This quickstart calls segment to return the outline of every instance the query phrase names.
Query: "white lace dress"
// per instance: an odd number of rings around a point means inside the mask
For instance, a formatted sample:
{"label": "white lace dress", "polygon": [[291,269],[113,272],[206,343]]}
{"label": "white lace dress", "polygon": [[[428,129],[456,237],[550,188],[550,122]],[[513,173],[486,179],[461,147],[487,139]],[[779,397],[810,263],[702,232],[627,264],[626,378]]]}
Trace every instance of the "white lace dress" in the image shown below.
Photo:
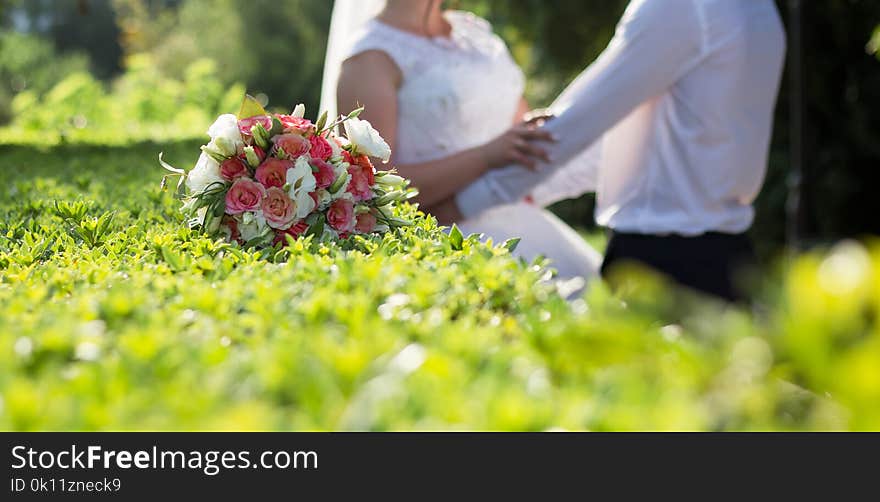
{"label": "white lace dress", "polygon": [[[398,93],[398,133],[394,151],[394,161],[399,164],[420,163],[445,157],[489,142],[512,126],[524,89],[524,75],[513,60],[504,42],[494,33],[488,22],[470,13],[452,11],[445,15],[452,28],[451,37],[428,38],[398,29],[374,19],[357,36],[346,57],[372,50],[385,52],[400,69],[403,77]],[[481,233],[499,243],[514,237],[522,238],[515,254],[530,260],[539,255],[549,258],[561,278],[582,277],[589,279],[597,275],[601,256],[567,225],[549,212],[532,204],[523,202],[495,208],[482,214],[479,218],[457,223],[464,234]]]}

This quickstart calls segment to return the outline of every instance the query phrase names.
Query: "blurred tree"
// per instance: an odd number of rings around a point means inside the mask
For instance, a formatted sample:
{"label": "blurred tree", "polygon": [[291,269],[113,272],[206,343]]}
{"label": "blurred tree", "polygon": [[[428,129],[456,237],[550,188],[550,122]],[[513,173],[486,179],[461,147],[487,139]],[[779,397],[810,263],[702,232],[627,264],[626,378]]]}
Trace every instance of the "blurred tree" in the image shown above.
{"label": "blurred tree", "polygon": [[88,66],[88,57],[81,53],[69,53],[59,57],[50,42],[32,35],[10,32],[0,33],[0,124],[4,124],[11,119],[11,103],[14,96],[20,92],[28,90],[40,95],[52,88],[56,83],[74,72],[87,70]]}
{"label": "blurred tree", "polygon": [[92,64],[93,74],[98,78],[107,79],[121,72],[122,68],[122,50],[119,44],[119,32],[110,0],[82,0],[75,2],[64,0],[48,0],[52,7],[53,22],[49,31],[57,48],[63,51],[83,51],[89,54]]}
{"label": "blurred tree", "polygon": [[0,25],[13,28],[19,31],[42,36],[51,40],[58,52],[62,54],[83,52],[89,55],[92,71],[98,78],[107,79],[121,72],[121,59],[122,52],[118,42],[119,34],[110,0],[14,0],[4,0],[0,9]]}
{"label": "blurred tree", "polygon": [[161,2],[146,0],[114,0],[123,34],[123,45],[129,54],[147,51],[151,52],[162,71],[174,78],[180,78],[193,61],[205,57],[217,62],[220,74],[228,83],[240,81],[246,83],[251,93],[264,93],[274,101],[270,104],[283,108],[290,108],[298,102],[305,102],[311,111],[316,111],[319,99],[323,57],[332,4],[328,2],[316,2],[312,0],[289,0],[282,2],[271,0],[184,0],[180,2]]}
{"label": "blurred tree", "polygon": [[159,45],[166,36],[174,29],[177,22],[177,11],[171,7],[179,6],[179,0],[111,0],[116,14],[121,37],[120,42],[126,54],[136,54],[150,51]]}
{"label": "blurred tree", "polygon": [[[874,193],[875,188],[864,181],[872,178],[880,162],[880,117],[876,112],[880,107],[880,64],[865,51],[865,40],[874,30],[880,17],[880,3],[874,1],[855,0],[847,2],[803,2],[804,104],[804,174],[802,196],[804,204],[804,232],[810,238],[822,240],[836,239],[867,233],[880,234],[880,199]],[[788,87],[783,87],[777,119],[773,150],[777,160],[770,165],[776,172],[787,168]],[[770,219],[778,216],[771,205],[762,207],[762,223],[770,225]]]}
{"label": "blurred tree", "polygon": [[6,29],[10,29],[14,27],[14,12],[20,8],[24,0],[7,0],[0,3],[0,28]]}
{"label": "blurred tree", "polygon": [[460,0],[456,6],[476,13],[491,20],[502,37],[508,42],[515,57],[530,76],[528,96],[537,105],[548,105],[560,90],[601,53],[613,35],[615,27],[629,0],[555,0],[551,9],[544,0],[510,0],[506,2],[494,2],[487,0]]}

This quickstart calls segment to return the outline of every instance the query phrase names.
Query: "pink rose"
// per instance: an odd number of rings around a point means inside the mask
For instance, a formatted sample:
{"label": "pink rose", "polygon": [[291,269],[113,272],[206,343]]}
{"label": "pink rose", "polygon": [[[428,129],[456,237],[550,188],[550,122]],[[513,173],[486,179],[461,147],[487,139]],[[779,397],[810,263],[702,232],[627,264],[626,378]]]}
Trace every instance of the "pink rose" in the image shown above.
{"label": "pink rose", "polygon": [[357,221],[355,226],[355,230],[360,233],[367,234],[372,233],[375,228],[377,223],[377,219],[375,215],[371,212],[362,213],[357,216]]}
{"label": "pink rose", "polygon": [[280,114],[276,116],[282,124],[284,128],[284,132],[291,133],[295,133],[301,135],[309,135],[316,132],[316,128],[311,121],[303,118]]}
{"label": "pink rose", "polygon": [[326,188],[333,184],[336,178],[333,167],[325,161],[318,159],[312,159],[311,165],[318,170],[313,173],[317,183],[317,188]]}
{"label": "pink rose", "polygon": [[277,149],[283,149],[286,154],[291,158],[297,158],[302,155],[308,153],[311,148],[311,144],[309,140],[298,134],[283,134],[274,137],[272,141],[273,141]]}
{"label": "pink rose", "polygon": [[221,164],[220,170],[220,174],[222,178],[228,181],[233,181],[239,178],[245,177],[250,174],[249,170],[245,162],[236,157],[228,159]]}
{"label": "pink rose", "polygon": [[266,187],[283,187],[286,182],[286,176],[287,170],[294,167],[294,162],[275,158],[269,158],[262,163],[257,169],[255,173],[255,178]]}
{"label": "pink rose", "polygon": [[275,229],[283,230],[290,227],[295,217],[296,208],[293,202],[285,192],[281,188],[273,187],[266,190],[266,196],[262,202],[262,209],[268,225]]}
{"label": "pink rose", "polygon": [[374,167],[369,157],[365,155],[360,155],[352,160],[351,164],[359,166],[362,170],[364,176],[366,176],[368,181],[371,186],[375,183],[374,174]]}
{"label": "pink rose", "polygon": [[311,146],[309,154],[314,159],[319,159],[325,161],[329,160],[333,153],[333,149],[327,140],[321,136],[316,135],[309,138]]}
{"label": "pink rose", "polygon": [[352,156],[347,150],[343,150],[342,152],[343,160],[348,163],[352,165],[356,163],[354,158]]}
{"label": "pink rose", "polygon": [[251,129],[254,125],[261,124],[268,132],[272,127],[272,121],[270,116],[255,116],[248,118],[239,120],[238,122],[239,130],[244,137],[248,138],[252,137]]}
{"label": "pink rose", "polygon": [[356,222],[354,216],[354,205],[351,201],[344,199],[339,199],[332,203],[327,211],[327,220],[331,227],[340,232],[349,232],[353,230]]}
{"label": "pink rose", "polygon": [[266,194],[265,188],[261,185],[247,178],[240,178],[234,182],[226,194],[225,200],[226,204],[226,213],[232,215],[255,210],[260,208],[262,201]]}
{"label": "pink rose", "polygon": [[375,196],[371,189],[375,181],[374,173],[372,164],[367,156],[360,156],[352,160],[356,161],[348,168],[351,179],[347,191],[354,196],[355,201],[359,202],[371,199]]}
{"label": "pink rose", "polygon": [[296,224],[291,226],[285,230],[275,230],[275,238],[272,245],[276,245],[280,243],[284,246],[287,245],[285,236],[290,234],[293,238],[297,238],[307,232],[310,226],[304,221],[301,221]]}

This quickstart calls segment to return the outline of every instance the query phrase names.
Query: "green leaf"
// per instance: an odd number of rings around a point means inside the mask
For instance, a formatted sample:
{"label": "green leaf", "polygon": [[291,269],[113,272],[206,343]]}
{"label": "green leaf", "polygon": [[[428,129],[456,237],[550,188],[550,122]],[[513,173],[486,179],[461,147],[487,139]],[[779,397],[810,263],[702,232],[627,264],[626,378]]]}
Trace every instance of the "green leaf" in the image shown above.
{"label": "green leaf", "polygon": [[84,218],[90,206],[85,201],[80,201],[70,202],[55,200],[54,203],[55,214],[65,220],[70,220],[76,223],[78,223]]}
{"label": "green leaf", "polygon": [[452,250],[462,250],[462,246],[464,238],[461,232],[458,228],[454,223],[449,233],[449,240],[452,246]]}
{"label": "green leaf", "polygon": [[348,178],[349,174],[346,172],[342,172],[337,178],[329,188],[328,186],[328,191],[333,194],[337,193],[341,189],[345,182]]}
{"label": "green leaf", "polygon": [[326,111],[321,114],[321,115],[316,124],[316,128],[319,134],[323,131],[328,119],[328,112]]}
{"label": "green leaf", "polygon": [[266,241],[266,237],[264,236],[258,236],[245,243],[244,247],[246,248],[250,248],[255,247],[261,244]]}
{"label": "green leaf", "polygon": [[272,127],[268,134],[270,138],[280,134],[284,131],[283,125],[277,117],[273,116],[272,119]]}
{"label": "green leaf", "polygon": [[521,238],[512,238],[505,241],[502,246],[503,248],[507,249],[508,252],[513,253],[517,247],[521,240]]}
{"label": "green leaf", "polygon": [[293,247],[296,243],[296,238],[289,234],[284,234],[284,237],[288,247]]}
{"label": "green leaf", "polygon": [[113,212],[105,213],[99,217],[98,221],[97,232],[99,236],[105,234],[108,230],[115,215],[114,211]]}
{"label": "green leaf", "polygon": [[317,237],[323,235],[325,223],[325,219],[323,214],[318,213],[314,213],[308,217],[306,221],[309,225],[309,228],[305,235],[313,235]]}
{"label": "green leaf", "polygon": [[246,95],[243,100],[241,107],[237,116],[238,120],[259,116],[270,115],[259,102],[253,97],[249,95]]}
{"label": "green leaf", "polygon": [[212,213],[214,217],[222,217],[225,212],[226,207],[225,198],[220,198],[217,202],[215,207]]}
{"label": "green leaf", "polygon": [[187,260],[185,256],[178,253],[172,249],[163,245],[160,249],[163,260],[176,272],[186,270],[187,266]]}

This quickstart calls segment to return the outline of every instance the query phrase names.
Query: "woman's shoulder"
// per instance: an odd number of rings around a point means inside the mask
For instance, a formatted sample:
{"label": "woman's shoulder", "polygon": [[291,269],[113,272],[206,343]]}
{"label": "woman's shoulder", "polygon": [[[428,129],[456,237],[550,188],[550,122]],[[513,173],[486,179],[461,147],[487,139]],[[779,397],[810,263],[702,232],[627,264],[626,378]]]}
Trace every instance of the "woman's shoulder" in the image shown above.
{"label": "woman's shoulder", "polygon": [[371,20],[353,34],[348,44],[343,60],[347,61],[356,57],[360,59],[387,58],[400,67],[405,66],[409,59],[407,47],[410,46],[400,33],[376,20]]}
{"label": "woman's shoulder", "polygon": [[370,49],[392,47],[398,43],[399,35],[396,30],[390,29],[384,24],[373,18],[352,34],[349,40],[349,51],[350,55]]}

